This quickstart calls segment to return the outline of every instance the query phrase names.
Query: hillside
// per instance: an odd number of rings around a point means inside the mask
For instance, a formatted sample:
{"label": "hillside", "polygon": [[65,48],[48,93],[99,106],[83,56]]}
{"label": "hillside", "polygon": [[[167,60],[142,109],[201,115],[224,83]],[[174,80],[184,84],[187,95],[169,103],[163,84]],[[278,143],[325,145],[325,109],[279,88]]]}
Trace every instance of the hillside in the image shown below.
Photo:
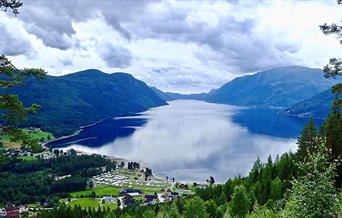
{"label": "hillside", "polygon": [[175,98],[167,93],[162,91],[159,89],[155,87],[150,87],[156,94],[157,96],[165,101],[169,101],[176,100]]}
{"label": "hillside", "polygon": [[310,117],[312,116],[316,118],[325,118],[328,114],[330,110],[333,99],[333,95],[330,89],[328,89],[308,99],[298,103],[284,110],[283,112],[288,115],[291,115],[303,117]]}
{"label": "hillside", "polygon": [[152,107],[168,104],[156,95],[145,83],[136,79],[129,74],[123,73],[119,73],[107,74],[97,70],[91,69],[58,77],[50,76],[44,81],[29,80],[24,88],[19,88],[11,91],[11,93],[17,94],[26,106],[37,102],[41,107],[39,113],[29,118],[25,125],[40,127],[46,131],[52,132],[55,136],[59,136],[72,133],[81,126],[90,124],[102,119],[113,116],[140,112]]}
{"label": "hillside", "polygon": [[289,67],[283,67],[260,72],[255,74],[236,78],[210,94],[206,99],[207,102],[250,106],[254,105],[258,106],[279,107],[287,107],[307,99],[331,87],[336,81],[323,78],[323,72],[319,69],[296,66],[291,66]]}
{"label": "hillside", "polygon": [[155,88],[156,87],[151,87],[160,98],[166,101],[169,101],[183,99],[201,100],[205,100],[205,99],[208,94],[209,93],[201,93],[189,94],[185,94],[170,92],[164,92],[159,89]]}

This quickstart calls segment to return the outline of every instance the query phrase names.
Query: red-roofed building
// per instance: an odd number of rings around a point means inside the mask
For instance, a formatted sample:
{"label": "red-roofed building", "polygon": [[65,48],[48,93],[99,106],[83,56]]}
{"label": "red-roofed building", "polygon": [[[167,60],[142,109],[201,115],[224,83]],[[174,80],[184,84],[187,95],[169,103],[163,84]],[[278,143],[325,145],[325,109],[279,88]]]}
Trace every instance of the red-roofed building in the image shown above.
{"label": "red-roofed building", "polygon": [[19,218],[20,212],[19,213],[19,208],[6,208],[6,213],[7,213],[6,217],[11,218]]}

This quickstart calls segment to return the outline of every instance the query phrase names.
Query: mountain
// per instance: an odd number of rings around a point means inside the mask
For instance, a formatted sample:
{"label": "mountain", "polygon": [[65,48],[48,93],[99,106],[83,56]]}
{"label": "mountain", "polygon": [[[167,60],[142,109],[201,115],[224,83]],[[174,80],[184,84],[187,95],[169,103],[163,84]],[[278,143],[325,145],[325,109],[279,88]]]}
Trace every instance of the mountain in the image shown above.
{"label": "mountain", "polygon": [[108,117],[140,112],[156,106],[166,105],[167,103],[156,95],[145,83],[136,79],[128,73],[119,73],[107,74],[97,70],[92,69],[57,77],[50,76],[45,80],[39,81],[32,79],[28,80],[24,88],[16,88],[10,92],[18,95],[25,105],[36,103],[42,106],[37,114],[30,116],[25,125],[41,127],[44,130],[49,131],[58,136],[69,134],[77,130],[80,126],[87,125]]}
{"label": "mountain", "polygon": [[324,78],[322,70],[318,69],[296,66],[291,66],[287,67],[282,67],[256,73],[256,74],[236,78],[221,87],[207,96],[206,101],[214,103],[220,103],[237,105],[252,106],[281,107],[287,107],[307,99],[329,88],[336,83],[336,80],[328,79]]}
{"label": "mountain", "polygon": [[169,101],[176,100],[173,96],[169,95],[167,92],[164,92],[159,89],[155,87],[150,87],[157,95],[157,96],[165,101]]}
{"label": "mountain", "polygon": [[316,118],[325,118],[329,113],[333,99],[333,95],[330,88],[308,99],[298,103],[284,110],[283,112],[288,115],[291,115],[303,117],[310,117],[312,116]]}
{"label": "mountain", "polygon": [[189,94],[184,94],[169,92],[164,92],[160,90],[155,87],[149,87],[154,90],[157,95],[162,99],[166,101],[169,101],[183,99],[203,100],[205,100],[207,95],[208,95],[207,93],[203,93]]}

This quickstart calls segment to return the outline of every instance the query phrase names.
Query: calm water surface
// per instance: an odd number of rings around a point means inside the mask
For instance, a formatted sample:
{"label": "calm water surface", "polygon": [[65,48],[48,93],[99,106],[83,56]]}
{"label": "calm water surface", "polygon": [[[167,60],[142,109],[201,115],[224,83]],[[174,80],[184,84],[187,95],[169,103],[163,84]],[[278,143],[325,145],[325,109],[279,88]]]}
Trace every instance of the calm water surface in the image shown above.
{"label": "calm water surface", "polygon": [[169,105],[155,108],[134,116],[108,119],[96,125],[82,130],[78,135],[54,142],[49,146],[73,148],[84,151],[126,158],[132,160],[141,161],[159,175],[173,177],[179,180],[203,182],[211,175],[218,181],[223,181],[239,175],[246,175],[258,156],[264,161],[270,154],[274,157],[290,150],[296,150],[296,139],[307,120],[298,118],[283,116],[270,109],[253,109],[188,100],[169,101]]}

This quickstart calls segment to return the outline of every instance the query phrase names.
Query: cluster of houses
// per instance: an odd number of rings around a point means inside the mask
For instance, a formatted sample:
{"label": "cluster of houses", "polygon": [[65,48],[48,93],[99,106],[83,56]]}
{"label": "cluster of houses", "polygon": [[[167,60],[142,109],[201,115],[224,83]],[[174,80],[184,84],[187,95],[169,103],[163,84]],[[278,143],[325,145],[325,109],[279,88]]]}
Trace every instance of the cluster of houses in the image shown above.
{"label": "cluster of houses", "polygon": [[30,156],[39,158],[44,159],[48,159],[55,158],[56,156],[54,153],[45,148],[43,152],[37,153],[32,153],[30,149],[22,148],[17,148],[15,149],[7,149],[6,152],[4,152],[5,155],[10,158],[23,157],[30,157]]}
{"label": "cluster of houses", "polygon": [[94,186],[101,185],[110,185],[122,187],[134,187],[139,186],[160,187],[160,188],[170,185],[168,184],[170,183],[166,184],[165,180],[160,179],[156,178],[150,178],[146,181],[139,180],[138,175],[126,175],[114,170],[111,170],[98,175],[94,176],[89,181],[93,182]]}
{"label": "cluster of houses", "polygon": [[42,152],[33,154],[33,156],[38,157],[45,160],[51,159],[56,157],[56,155],[54,153],[47,149],[46,149]]}
{"label": "cluster of houses", "polygon": [[120,202],[119,205],[122,208],[127,206],[131,206],[140,203],[147,205],[172,201],[179,197],[179,193],[177,192],[172,192],[169,190],[162,193],[148,194],[144,194],[144,192],[140,190],[136,189],[123,189],[120,193],[120,197],[106,196],[102,197],[102,202],[107,203],[114,203],[118,201]]}
{"label": "cluster of houses", "polygon": [[11,157],[34,156],[32,157],[34,157],[46,160],[50,159],[55,158],[58,156],[64,156],[73,155],[77,155],[76,151],[72,149],[66,150],[66,151],[55,149],[51,149],[44,147],[43,146],[43,151],[38,153],[33,153],[29,150],[31,149],[22,148],[18,149],[9,149],[5,152],[6,156]]}
{"label": "cluster of houses", "polygon": [[105,185],[109,185],[122,186],[123,183],[129,179],[129,177],[122,175],[116,174],[116,173],[112,171],[109,171],[95,176],[90,179],[94,184],[95,185],[101,185],[101,184]]}
{"label": "cluster of houses", "polygon": [[21,148],[22,149],[17,148],[15,149],[11,149],[5,150],[7,151],[3,153],[8,157],[12,158],[24,156],[32,156],[32,152],[30,150]]}
{"label": "cluster of houses", "polygon": [[0,217],[7,218],[19,218],[21,214],[29,211],[28,207],[25,206],[27,205],[14,206],[13,204],[13,206],[5,208],[0,208]]}

